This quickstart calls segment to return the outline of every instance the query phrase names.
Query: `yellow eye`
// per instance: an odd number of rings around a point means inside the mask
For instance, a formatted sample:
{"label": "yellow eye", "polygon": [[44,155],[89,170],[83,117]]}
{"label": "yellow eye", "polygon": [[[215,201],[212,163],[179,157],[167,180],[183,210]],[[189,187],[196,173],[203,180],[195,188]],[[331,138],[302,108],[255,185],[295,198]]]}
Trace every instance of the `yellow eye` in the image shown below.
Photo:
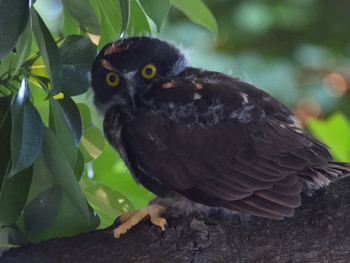
{"label": "yellow eye", "polygon": [[154,78],[156,76],[157,72],[157,67],[156,69],[155,65],[151,64],[147,64],[146,67],[145,65],[141,72],[142,77],[144,77],[144,78],[149,80]]}
{"label": "yellow eye", "polygon": [[106,81],[109,86],[114,87],[118,86],[120,82],[120,78],[117,74],[113,72],[109,72],[106,76]]}

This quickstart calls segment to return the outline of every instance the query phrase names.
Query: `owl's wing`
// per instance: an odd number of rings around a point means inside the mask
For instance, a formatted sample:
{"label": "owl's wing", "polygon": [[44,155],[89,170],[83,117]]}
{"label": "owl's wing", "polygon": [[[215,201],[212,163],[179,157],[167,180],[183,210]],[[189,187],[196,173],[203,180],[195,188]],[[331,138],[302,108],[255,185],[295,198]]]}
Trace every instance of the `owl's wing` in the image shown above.
{"label": "owl's wing", "polygon": [[[300,195],[304,180],[318,187],[330,181],[328,174],[324,172],[332,159],[325,145],[310,137],[292,125],[292,116],[286,108],[267,94],[245,88],[229,80],[222,83],[200,83],[200,89],[193,91],[199,94],[192,105],[195,109],[183,107],[178,105],[171,109],[161,109],[145,111],[136,118],[124,124],[121,134],[121,139],[127,154],[131,167],[141,175],[141,180],[152,191],[152,182],[157,182],[179,193],[196,202],[211,206],[225,207],[239,212],[277,219],[293,215],[294,208],[300,206]],[[190,84],[182,82],[172,86],[172,93],[181,88],[186,89]],[[169,94],[165,92],[163,97],[158,91],[158,101],[164,102]],[[169,99],[186,100],[178,94],[179,98],[169,95]],[[335,169],[330,172],[336,175],[342,173]],[[220,100],[218,104],[213,106],[211,102]],[[233,89],[232,86],[239,86],[241,90]],[[262,100],[262,96],[268,98]]]}

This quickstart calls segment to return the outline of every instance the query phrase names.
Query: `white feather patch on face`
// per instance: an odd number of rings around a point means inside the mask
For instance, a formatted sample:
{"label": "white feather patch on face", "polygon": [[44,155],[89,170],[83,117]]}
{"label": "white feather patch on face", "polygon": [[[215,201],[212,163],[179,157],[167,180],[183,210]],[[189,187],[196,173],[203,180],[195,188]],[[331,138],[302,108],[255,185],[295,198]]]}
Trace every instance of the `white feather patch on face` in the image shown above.
{"label": "white feather patch on face", "polygon": [[135,75],[137,74],[137,70],[133,71],[130,71],[123,74],[123,77],[128,80],[130,80],[134,79]]}

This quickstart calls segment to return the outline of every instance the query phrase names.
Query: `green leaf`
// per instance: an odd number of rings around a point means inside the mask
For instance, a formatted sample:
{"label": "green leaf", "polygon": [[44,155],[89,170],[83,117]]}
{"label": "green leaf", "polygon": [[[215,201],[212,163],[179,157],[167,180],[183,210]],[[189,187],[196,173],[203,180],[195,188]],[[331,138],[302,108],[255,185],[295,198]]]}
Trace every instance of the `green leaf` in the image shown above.
{"label": "green leaf", "polygon": [[53,87],[51,92],[53,96],[57,94],[61,91],[62,86],[62,82],[63,76],[61,58],[59,50],[56,43],[45,24],[35,10],[33,9],[32,15],[33,23],[33,29],[35,37],[39,47],[39,52],[43,59]]}
{"label": "green leaf", "polygon": [[[33,85],[30,91],[31,91],[31,97],[34,98],[33,103],[34,106],[38,111],[41,117],[43,124],[44,125],[48,126],[49,114],[49,100],[47,100],[47,95],[46,91],[42,88]],[[36,77],[36,79],[40,79],[40,81],[46,81],[42,78],[38,77]],[[27,81],[32,82],[32,77],[29,77]]]}
{"label": "green leaf", "polygon": [[91,39],[81,36],[73,35],[67,37],[62,44],[59,49],[61,54],[62,60],[62,68],[64,77],[62,80],[62,92],[66,95],[72,96],[79,95],[86,92],[90,86],[88,74],[90,73],[92,63],[96,57],[97,51],[96,46],[89,40]]}
{"label": "green leaf", "polygon": [[30,95],[27,80],[25,77],[21,84],[20,88],[11,108],[12,122],[11,147],[12,165],[10,175],[11,176],[28,167],[35,161],[39,153],[43,136],[43,125],[39,114],[30,101]]}
{"label": "green leaf", "polygon": [[331,152],[334,158],[339,161],[348,162],[350,161],[350,122],[347,118],[343,113],[337,113],[324,120],[312,120],[308,122],[307,128],[320,140],[331,148]]}
{"label": "green leaf", "polygon": [[16,55],[16,59],[17,61],[15,69],[12,75],[16,75],[18,71],[22,65],[25,59],[30,55],[32,42],[32,26],[31,19],[29,19],[29,21],[26,25],[24,30],[20,36],[17,42],[16,47],[17,52]]}
{"label": "green leaf", "polygon": [[77,103],[77,105],[79,109],[82,120],[83,129],[85,129],[91,126],[92,120],[90,109],[90,108],[87,104],[83,103]]}
{"label": "green leaf", "polygon": [[14,66],[14,60],[15,54],[12,52],[11,52],[5,56],[1,61],[0,66],[0,76],[7,77],[11,77],[11,71],[13,70]]}
{"label": "green leaf", "polygon": [[168,13],[170,6],[170,0],[140,0],[140,3],[142,6],[147,15],[151,18],[156,25],[157,27],[157,31],[160,32],[161,26],[164,20]]}
{"label": "green leaf", "polygon": [[55,99],[51,98],[50,101],[50,106],[49,125],[50,129],[54,132],[59,143],[66,157],[72,168],[75,166],[77,155],[77,148],[76,148],[74,136],[70,127],[65,117],[59,104]]}
{"label": "green leaf", "polygon": [[30,187],[33,170],[33,166],[21,171],[11,177],[7,175],[3,180],[1,189],[0,194],[0,226],[13,225],[21,213],[23,209],[27,199]]}
{"label": "green leaf", "polygon": [[87,203],[82,193],[75,175],[70,165],[55,136],[50,129],[46,128],[44,130],[44,136],[42,148],[43,161],[44,161],[55,180],[61,187],[70,200],[81,214],[89,221],[90,219],[90,211],[88,207]]}
{"label": "green leaf", "polygon": [[105,141],[103,136],[100,130],[96,127],[89,127],[83,131],[83,135],[81,139],[81,144],[80,142],[79,148],[83,154],[84,156],[85,163],[89,162],[97,158],[102,152],[104,147]]}
{"label": "green leaf", "polygon": [[4,57],[13,49],[18,38],[22,32],[27,22],[29,13],[29,8],[30,8],[28,0],[0,0],[0,40],[1,38],[0,45],[0,60]]}
{"label": "green leaf", "polygon": [[108,43],[117,39],[122,29],[121,24],[121,11],[119,6],[116,1],[110,0],[103,0],[105,1],[100,1],[98,2],[101,15],[101,38],[98,45],[98,49],[100,49],[105,45]]}
{"label": "green leaf", "polygon": [[[44,63],[43,57],[39,56],[39,57],[34,59],[33,58],[34,62],[30,63],[29,68],[30,66],[30,71],[29,80],[33,83],[38,86],[42,86],[43,90],[48,91],[50,82],[49,75],[47,70],[45,66],[45,61]],[[45,98],[47,97],[47,93],[45,93]],[[27,64],[27,63],[28,62],[24,63]]]}
{"label": "green leaf", "polygon": [[57,100],[62,111],[64,118],[66,121],[74,137],[75,144],[76,148],[79,145],[82,134],[82,120],[78,107],[75,103],[70,97],[66,96],[62,99]]}
{"label": "green leaf", "polygon": [[105,219],[100,223],[106,226],[111,225],[117,217],[124,213],[131,211],[135,209],[129,200],[125,196],[118,192],[112,189],[108,186],[102,183],[89,179],[82,178],[79,183],[83,191],[85,196],[89,202],[93,207],[95,211],[98,211],[98,214],[104,216],[101,218]]}
{"label": "green leaf", "polygon": [[[119,37],[123,36],[126,31],[127,27],[128,28],[130,16],[130,1],[128,0],[119,0],[120,7],[121,11],[122,23],[120,36]],[[132,1],[135,2],[137,1]]]}
{"label": "green leaf", "polygon": [[72,16],[69,11],[65,7],[63,15],[64,17],[63,28],[62,30],[65,35],[65,36],[74,35],[78,35],[80,34],[80,30],[75,19]]}
{"label": "green leaf", "polygon": [[18,245],[22,245],[26,244],[26,241],[24,237],[18,230],[13,227],[4,227],[0,229],[0,256],[6,251],[11,248],[16,247],[18,247]]}
{"label": "green leaf", "polygon": [[89,2],[90,1],[82,0],[62,0],[64,6],[69,12],[74,19],[78,22],[80,29],[84,32],[95,35],[99,35],[100,33],[99,23],[96,15],[94,11]]}
{"label": "green leaf", "polygon": [[44,190],[26,205],[24,212],[24,221],[26,232],[29,236],[30,235],[41,232],[49,227],[53,222],[57,214],[61,199],[62,195],[62,189],[56,185]]}
{"label": "green leaf", "polygon": [[126,32],[128,36],[135,36],[148,34],[151,32],[147,18],[138,1],[130,1],[130,19],[128,27]]}
{"label": "green leaf", "polygon": [[208,29],[216,36],[218,31],[216,19],[215,18],[211,12],[204,3],[200,0],[170,0],[172,5],[174,6],[186,15],[189,19],[198,24]]}

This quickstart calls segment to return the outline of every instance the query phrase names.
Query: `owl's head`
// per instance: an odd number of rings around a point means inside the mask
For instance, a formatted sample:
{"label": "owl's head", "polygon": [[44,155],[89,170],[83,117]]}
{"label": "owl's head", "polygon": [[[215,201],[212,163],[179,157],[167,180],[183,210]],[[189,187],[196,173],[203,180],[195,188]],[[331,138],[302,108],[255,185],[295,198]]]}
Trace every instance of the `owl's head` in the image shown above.
{"label": "owl's head", "polygon": [[143,95],[155,84],[165,78],[171,77],[175,77],[186,68],[187,62],[184,56],[177,47],[168,43],[155,38],[147,37],[134,37],[121,40],[107,44],[100,52],[93,63],[91,74],[92,87],[94,91],[94,101],[98,109],[103,112],[115,105],[122,107],[134,107],[136,102],[142,100]]}

